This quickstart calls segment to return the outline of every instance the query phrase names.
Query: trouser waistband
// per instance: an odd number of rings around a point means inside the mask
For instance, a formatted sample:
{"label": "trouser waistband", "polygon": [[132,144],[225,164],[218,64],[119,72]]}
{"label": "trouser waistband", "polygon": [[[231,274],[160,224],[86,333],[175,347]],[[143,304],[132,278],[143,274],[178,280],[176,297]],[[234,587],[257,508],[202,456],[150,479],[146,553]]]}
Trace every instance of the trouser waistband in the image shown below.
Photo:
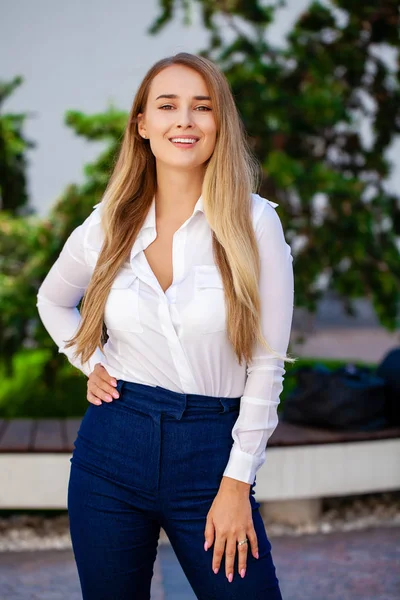
{"label": "trouser waistband", "polygon": [[172,391],[162,387],[157,386],[153,386],[117,379],[117,390],[126,397],[129,402],[129,397],[134,401],[138,400],[143,408],[147,408],[154,411],[174,414],[180,418],[185,410],[189,409],[194,410],[199,409],[199,412],[215,411],[220,407],[222,413],[239,409],[241,397],[221,397],[193,394],[186,394]]}

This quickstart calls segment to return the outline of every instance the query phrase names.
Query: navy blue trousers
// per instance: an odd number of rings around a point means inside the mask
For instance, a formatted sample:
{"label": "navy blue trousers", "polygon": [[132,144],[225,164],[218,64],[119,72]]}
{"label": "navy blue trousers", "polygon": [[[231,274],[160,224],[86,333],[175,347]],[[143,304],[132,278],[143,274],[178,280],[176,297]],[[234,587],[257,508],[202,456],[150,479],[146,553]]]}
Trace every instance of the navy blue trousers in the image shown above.
{"label": "navy blue trousers", "polygon": [[84,600],[146,600],[150,598],[150,589],[160,530],[164,529],[182,568],[197,598],[203,600],[282,600],[271,552],[271,548],[254,494],[254,483],[250,490],[249,497],[259,548],[259,559],[253,558],[249,545],[246,574],[243,580],[238,572],[236,555],[233,581],[229,583],[225,574],[225,554],[217,576],[212,571],[213,546],[206,552],[203,547],[206,516],[217,493],[233,442],[231,432],[239,413],[240,398],[223,398],[176,393],[166,389],[118,380],[119,398],[97,406],[90,403],[82,419],[73,450],[68,488],[68,509],[72,544]]}

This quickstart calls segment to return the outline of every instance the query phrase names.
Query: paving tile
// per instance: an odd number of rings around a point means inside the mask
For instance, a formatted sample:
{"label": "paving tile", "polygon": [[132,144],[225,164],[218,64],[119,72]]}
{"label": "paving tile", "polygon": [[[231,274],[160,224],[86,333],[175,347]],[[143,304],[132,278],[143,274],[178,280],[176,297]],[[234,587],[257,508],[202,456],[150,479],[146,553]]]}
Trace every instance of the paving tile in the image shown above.
{"label": "paving tile", "polygon": [[[400,527],[380,527],[357,531],[298,536],[270,537],[273,556],[284,600],[400,600]],[[82,600],[75,562],[71,550],[48,550],[32,552],[0,552],[0,600]],[[152,600],[196,600],[171,547],[163,544],[159,546],[152,584]]]}
{"label": "paving tile", "polygon": [[[79,581],[72,550],[46,550],[44,551],[14,552],[0,552],[0,600],[82,600]],[[157,558],[154,570],[154,574],[152,582],[151,595],[152,600],[165,600],[162,587],[160,566]]]}
{"label": "paving tile", "polygon": [[284,600],[297,600],[301,599],[314,600],[400,600],[400,527],[392,528],[372,528],[360,531],[338,532],[295,537],[282,537],[271,539],[273,556]]}
{"label": "paving tile", "polygon": [[165,600],[196,600],[196,597],[180,565],[172,548],[169,544],[165,544],[159,547],[159,552],[162,575],[163,588],[165,597]]}
{"label": "paving tile", "polygon": [[[365,530],[301,536],[288,536],[271,538],[273,557],[284,600],[400,600],[400,528],[373,528]],[[170,546],[163,546],[161,552],[161,563],[165,600],[195,600],[195,597]]]}

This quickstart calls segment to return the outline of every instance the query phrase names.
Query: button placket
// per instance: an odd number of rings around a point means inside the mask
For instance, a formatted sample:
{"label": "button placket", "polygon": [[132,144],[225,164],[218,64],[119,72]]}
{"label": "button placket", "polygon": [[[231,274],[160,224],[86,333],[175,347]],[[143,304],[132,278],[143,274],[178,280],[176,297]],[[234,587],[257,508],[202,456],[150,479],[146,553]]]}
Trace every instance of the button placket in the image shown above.
{"label": "button placket", "polygon": [[174,235],[173,239],[172,254],[174,281],[175,282],[181,281],[184,275],[185,262],[184,257],[184,251],[186,243],[187,235],[187,224],[183,229],[179,229]]}
{"label": "button placket", "polygon": [[[170,340],[171,340],[170,348],[175,367],[179,376],[183,390],[187,391],[196,389],[196,383],[194,379],[190,365],[187,359],[174,325],[171,313],[171,309],[176,311],[176,306],[169,304],[168,309],[168,315],[171,334]],[[185,248],[188,229],[192,216],[175,233],[173,237],[172,253],[173,271],[173,281],[172,285],[167,292],[167,297],[170,302],[176,303],[178,287],[177,284],[183,280],[185,271]]]}
{"label": "button placket", "polygon": [[168,344],[171,354],[172,359],[182,385],[183,392],[193,391],[197,386],[193,377],[191,369],[180,341],[173,324],[170,312],[170,306],[166,298],[164,302],[160,303],[159,310],[159,317],[162,329]]}

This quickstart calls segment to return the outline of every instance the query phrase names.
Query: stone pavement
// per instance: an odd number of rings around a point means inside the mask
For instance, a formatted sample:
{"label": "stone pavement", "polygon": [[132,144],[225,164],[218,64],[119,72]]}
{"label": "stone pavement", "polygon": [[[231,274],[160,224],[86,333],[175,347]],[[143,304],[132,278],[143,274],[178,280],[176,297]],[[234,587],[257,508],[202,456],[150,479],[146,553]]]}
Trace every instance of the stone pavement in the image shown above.
{"label": "stone pavement", "polygon": [[[400,600],[400,528],[379,527],[364,530],[311,535],[271,537],[273,556],[284,600]],[[72,550],[49,550],[30,552],[0,552],[0,600],[82,600]],[[152,600],[196,600],[169,544],[161,544],[159,548],[152,585]]]}

